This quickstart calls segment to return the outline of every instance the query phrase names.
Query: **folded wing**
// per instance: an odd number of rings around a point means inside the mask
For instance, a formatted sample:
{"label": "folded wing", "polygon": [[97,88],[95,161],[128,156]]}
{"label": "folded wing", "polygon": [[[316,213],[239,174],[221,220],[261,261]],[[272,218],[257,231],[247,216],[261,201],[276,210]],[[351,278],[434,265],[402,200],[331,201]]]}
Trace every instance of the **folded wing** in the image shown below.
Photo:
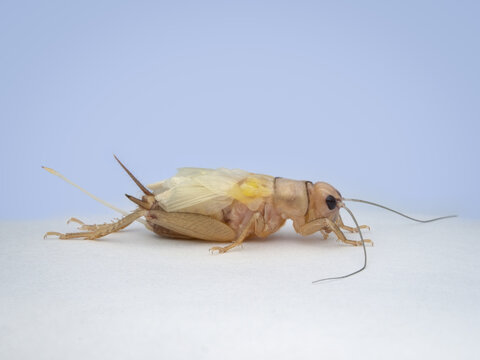
{"label": "folded wing", "polygon": [[273,193],[273,177],[264,175],[253,174],[243,170],[236,169],[232,170],[228,169],[181,168],[174,177],[148,186],[154,193],[156,199],[167,212],[190,211],[209,215],[217,213],[237,200],[245,204],[254,211],[264,199]]}

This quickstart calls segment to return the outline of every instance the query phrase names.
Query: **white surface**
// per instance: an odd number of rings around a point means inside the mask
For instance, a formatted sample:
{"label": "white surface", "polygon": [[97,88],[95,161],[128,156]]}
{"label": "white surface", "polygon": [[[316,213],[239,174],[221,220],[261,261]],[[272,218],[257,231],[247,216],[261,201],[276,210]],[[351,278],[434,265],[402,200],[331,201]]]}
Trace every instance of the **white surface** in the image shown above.
{"label": "white surface", "polygon": [[[211,243],[162,239],[138,225],[99,241],[80,241],[41,240],[44,232],[73,230],[64,220],[29,222],[2,222],[0,248],[0,358],[5,359],[236,359],[255,358],[290,359],[294,357],[309,359],[445,358],[466,359],[478,354],[479,316],[479,273],[478,266],[480,221],[453,219],[431,224],[418,224],[381,212],[365,212],[364,207],[354,210],[360,223],[372,224],[372,231],[365,236],[375,241],[375,246],[368,249],[369,263],[366,271],[348,279],[312,285],[311,281],[322,277],[345,274],[362,264],[362,249],[340,245],[331,237],[325,242],[314,236],[302,238],[294,234],[289,223],[278,235],[267,239],[247,242],[244,247],[222,255],[209,255]],[[106,216],[85,218],[83,220],[102,222],[110,219]]]}

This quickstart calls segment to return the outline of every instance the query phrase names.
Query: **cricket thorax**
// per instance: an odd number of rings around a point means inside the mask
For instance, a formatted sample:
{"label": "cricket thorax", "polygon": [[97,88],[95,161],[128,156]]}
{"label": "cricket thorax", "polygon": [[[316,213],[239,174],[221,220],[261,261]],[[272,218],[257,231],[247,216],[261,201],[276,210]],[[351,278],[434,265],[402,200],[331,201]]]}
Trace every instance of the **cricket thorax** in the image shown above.
{"label": "cricket thorax", "polygon": [[309,182],[276,177],[274,181],[274,187],[273,202],[276,210],[280,213],[282,217],[291,219],[305,216],[309,207],[309,195],[307,187]]}
{"label": "cricket thorax", "polygon": [[261,237],[265,237],[279,230],[285,222],[285,218],[279,213],[275,207],[271,198],[265,200],[257,211],[252,211],[244,204],[238,201],[235,201],[229,206],[223,210],[223,221],[238,233],[244,228],[246,223],[248,223],[254,214],[258,214],[258,217],[253,228],[248,236],[255,235]]}
{"label": "cricket thorax", "polygon": [[260,201],[256,205],[254,210],[251,203],[237,200],[223,210],[223,217],[225,222],[233,229],[238,232],[250,219],[255,212],[258,218],[250,235],[254,235],[262,237],[267,236],[277,231],[284,224],[286,219],[293,219],[306,216],[309,206],[309,195],[307,189],[308,182],[279,178],[274,178],[269,196],[256,198]]}

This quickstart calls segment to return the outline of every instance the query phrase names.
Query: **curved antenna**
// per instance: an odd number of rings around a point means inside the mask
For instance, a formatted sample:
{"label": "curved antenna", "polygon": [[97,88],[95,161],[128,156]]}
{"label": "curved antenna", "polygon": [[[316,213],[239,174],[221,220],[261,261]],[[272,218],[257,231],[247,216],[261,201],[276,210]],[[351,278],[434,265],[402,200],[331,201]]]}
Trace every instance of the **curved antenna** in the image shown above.
{"label": "curved antenna", "polygon": [[362,271],[366,268],[367,264],[367,254],[364,239],[359,225],[356,219],[350,209],[349,210],[346,206],[342,206],[350,215],[354,221],[360,237],[363,249],[364,255],[364,262],[363,266],[359,269],[351,273],[342,276],[325,278],[314,281],[311,283],[316,283],[328,280],[332,280],[343,279],[349,277],[358,273]]}
{"label": "curved antenna", "polygon": [[426,223],[449,218],[457,217],[457,215],[453,215],[445,216],[440,217],[427,220],[423,220],[417,219],[414,218],[397,211],[382,205],[372,202],[358,199],[354,199],[342,198],[342,200],[346,201],[350,201],[363,203],[379,207],[392,212],[409,219],[417,222]]}

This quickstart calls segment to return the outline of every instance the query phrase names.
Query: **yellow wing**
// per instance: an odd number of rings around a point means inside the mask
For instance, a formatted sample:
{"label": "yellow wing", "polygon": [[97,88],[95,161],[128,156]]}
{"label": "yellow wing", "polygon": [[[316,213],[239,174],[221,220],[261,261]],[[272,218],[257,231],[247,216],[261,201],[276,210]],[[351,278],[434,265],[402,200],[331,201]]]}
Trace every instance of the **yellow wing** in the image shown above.
{"label": "yellow wing", "polygon": [[217,213],[229,205],[235,200],[242,202],[252,210],[256,210],[265,199],[273,194],[273,177],[269,176],[250,173],[246,171],[225,169],[181,168],[174,177],[148,186],[154,193],[156,199],[167,212],[190,211],[209,215]]}

